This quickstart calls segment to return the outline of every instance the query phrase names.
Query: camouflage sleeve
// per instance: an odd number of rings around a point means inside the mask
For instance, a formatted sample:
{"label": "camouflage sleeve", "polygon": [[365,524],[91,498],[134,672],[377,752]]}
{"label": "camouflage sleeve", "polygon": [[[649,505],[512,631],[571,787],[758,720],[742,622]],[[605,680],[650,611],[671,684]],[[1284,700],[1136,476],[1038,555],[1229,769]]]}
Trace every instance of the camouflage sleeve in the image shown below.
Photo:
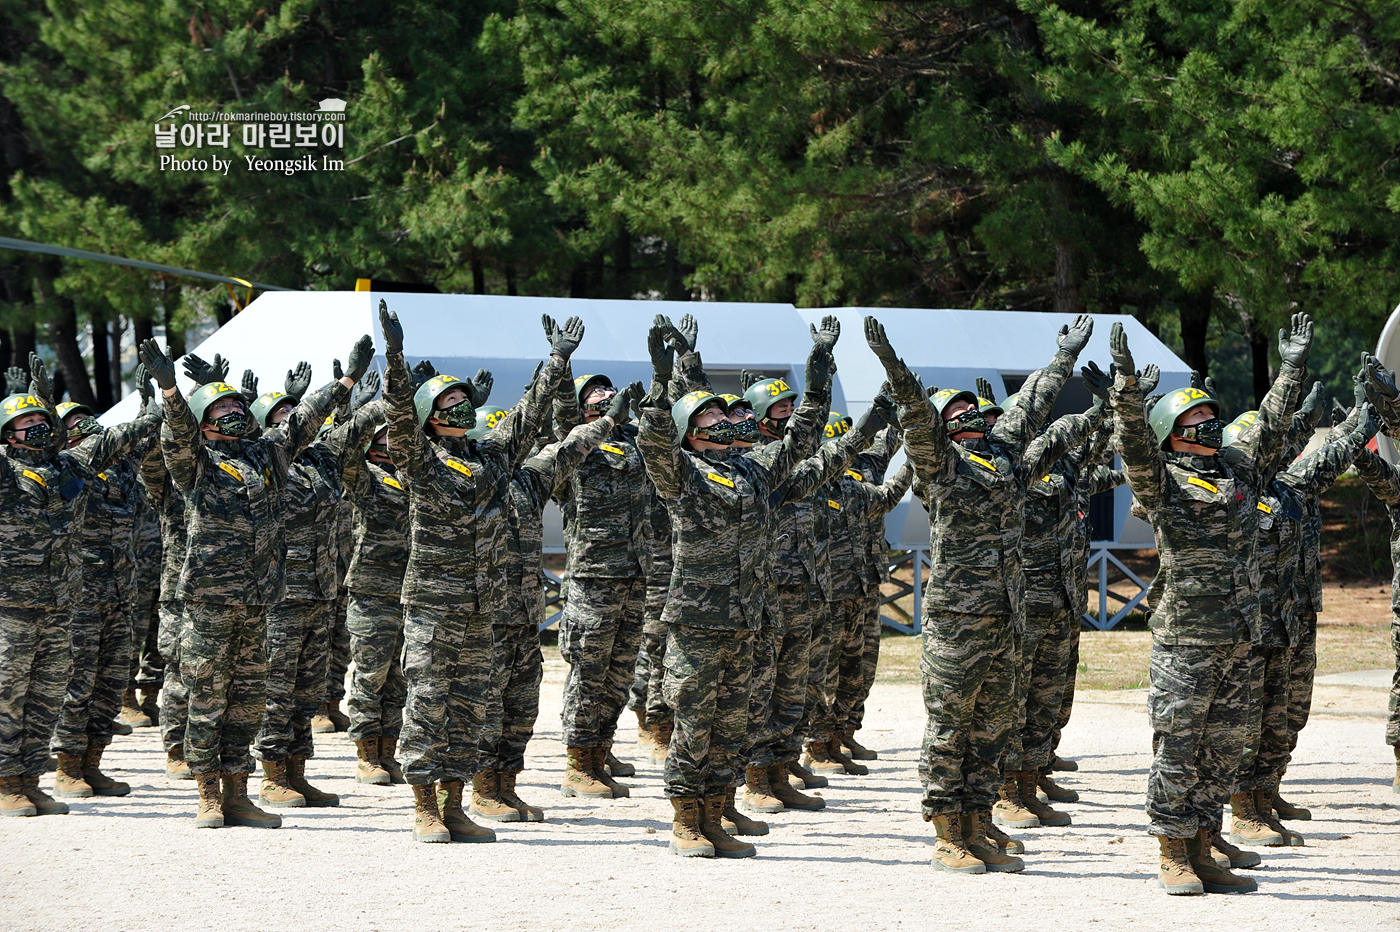
{"label": "camouflage sleeve", "polygon": [[411,482],[420,481],[429,471],[432,454],[427,436],[419,425],[414,405],[414,388],[402,353],[388,353],[386,357],[386,368],[384,394],[388,407],[388,438],[391,458],[397,468]]}
{"label": "camouflage sleeve", "polygon": [[315,441],[320,430],[331,411],[348,400],[350,390],[337,380],[324,388],[307,394],[280,425],[267,431],[264,436],[279,447],[288,462],[294,459]]}
{"label": "camouflage sleeve", "polygon": [[713,391],[712,387],[704,368],[700,353],[693,351],[679,356],[676,363],[669,390],[677,393],[676,398],[695,390]]}
{"label": "camouflage sleeve", "polygon": [[1328,490],[1342,473],[1352,464],[1363,445],[1359,434],[1352,433],[1336,441],[1326,444],[1291,465],[1278,476],[1280,480],[1309,498],[1319,496]]}
{"label": "camouflage sleeve", "polygon": [[1285,364],[1259,406],[1259,413],[1254,423],[1245,429],[1233,446],[1243,451],[1261,476],[1272,476],[1276,471],[1292,419],[1292,411],[1297,402],[1305,370]]}
{"label": "camouflage sleeve", "polygon": [[1382,502],[1391,507],[1400,507],[1400,472],[1376,453],[1364,447],[1357,453],[1354,463],[1358,473],[1367,484],[1370,489]]}
{"label": "camouflage sleeve", "polygon": [[1022,462],[1031,477],[1038,477],[1044,474],[1052,464],[1071,449],[1081,446],[1086,440],[1092,428],[1092,418],[1086,414],[1070,414],[1062,417],[1053,422],[1045,432],[1032,440],[1023,454]]}
{"label": "camouflage sleeve", "polygon": [[518,404],[508,412],[491,432],[491,438],[501,444],[509,461],[516,462],[521,448],[531,446],[543,419],[549,411],[551,399],[557,398],[556,391],[561,382],[567,361],[558,355],[551,355],[547,360],[539,376]]}
{"label": "camouflage sleeve", "polygon": [[1344,420],[1330,429],[1324,438],[1324,443],[1331,443],[1352,432],[1355,428],[1359,420],[1359,410],[1353,407]]}
{"label": "camouflage sleeve", "polygon": [[[361,453],[360,455],[346,455],[341,459],[340,479],[343,492],[352,502],[366,502],[371,485],[371,477],[365,455]],[[347,450],[351,447],[347,443]]]}
{"label": "camouflage sleeve", "polygon": [[168,474],[165,466],[161,444],[157,435],[156,442],[149,445],[138,461],[137,471],[138,477],[146,491],[147,498],[152,507],[159,509],[163,504],[166,494],[166,485]]}
{"label": "camouflage sleeve", "polygon": [[796,464],[789,474],[782,490],[782,504],[790,503],[802,500],[841,474],[849,465],[865,444],[863,436],[859,431],[850,430],[838,441],[821,444],[817,452]]}
{"label": "camouflage sleeve", "polygon": [[642,455],[646,471],[660,498],[673,500],[681,497],[684,491],[685,481],[683,459],[676,427],[669,411],[649,407],[643,409],[637,443]]}
{"label": "camouflage sleeve", "polygon": [[1015,405],[999,417],[990,434],[990,438],[1016,450],[1024,450],[1035,437],[1052,412],[1056,400],[1064,384],[1072,374],[1076,357],[1058,350],[1050,364],[1046,367],[1031,374],[1024,382]]}
{"label": "camouflage sleeve", "polygon": [[589,454],[610,435],[611,431],[605,419],[601,418],[591,424],[581,424],[576,426],[564,440],[553,445],[557,449],[554,454],[553,475],[549,488],[551,493],[566,484],[576,469]]}
{"label": "camouflage sleeve", "polygon": [[557,440],[563,440],[573,428],[584,422],[574,388],[574,378],[571,367],[571,363],[566,361],[564,368],[553,402],[553,427],[554,435]]}
{"label": "camouflage sleeve", "polygon": [[877,433],[869,448],[865,450],[863,455],[870,465],[870,471],[876,475],[882,475],[887,471],[890,462],[894,455],[902,446],[902,434],[897,428],[887,426]]}
{"label": "camouflage sleeve", "polygon": [[1126,483],[1126,476],[1123,470],[1114,469],[1105,465],[1101,465],[1094,468],[1086,478],[1087,491],[1089,495],[1093,495],[1112,490]]}
{"label": "camouflage sleeve", "polygon": [[871,485],[870,506],[872,514],[886,515],[898,505],[911,485],[914,475],[912,464],[907,460],[890,479],[879,485]]}
{"label": "camouflage sleeve", "polygon": [[165,419],[161,439],[162,452],[166,467],[175,486],[186,493],[192,490],[198,480],[204,461],[204,438],[199,426],[182,395],[177,392],[164,398]]}
{"label": "camouflage sleeve", "polygon": [[105,429],[68,452],[87,469],[94,473],[102,472],[135,450],[161,426],[161,416],[154,413],[148,413],[132,421]]}
{"label": "camouflage sleeve", "polygon": [[1136,378],[1129,373],[1119,373],[1110,392],[1115,422],[1114,436],[1122,458],[1127,482],[1139,502],[1149,511],[1155,511],[1161,504],[1166,473],[1160,449],[1148,424],[1142,395]]}
{"label": "camouflage sleeve", "polygon": [[829,411],[830,399],[829,393],[824,396],[814,392],[804,392],[801,403],[790,418],[781,442],[767,445],[755,450],[774,451],[771,460],[761,457],[750,457],[764,468],[770,489],[775,489],[784,482],[799,461],[816,449],[824,432]]}

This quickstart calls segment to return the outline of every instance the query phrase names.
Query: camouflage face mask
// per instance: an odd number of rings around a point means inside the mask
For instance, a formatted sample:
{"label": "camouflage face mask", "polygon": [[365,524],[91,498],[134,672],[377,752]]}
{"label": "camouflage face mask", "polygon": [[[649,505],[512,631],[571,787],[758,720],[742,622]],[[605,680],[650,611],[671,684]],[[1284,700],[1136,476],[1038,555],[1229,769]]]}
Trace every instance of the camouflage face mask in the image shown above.
{"label": "camouflage face mask", "polygon": [[35,448],[43,448],[50,443],[54,435],[53,428],[45,421],[31,426],[24,431],[25,435],[19,442],[27,446]]}
{"label": "camouflage face mask", "polygon": [[728,421],[720,421],[712,425],[702,428],[693,428],[689,435],[695,439],[705,440],[720,445],[729,445],[736,439],[737,433],[735,425]]}
{"label": "camouflage face mask", "polygon": [[779,419],[766,416],[763,420],[768,427],[771,433],[778,437],[783,437],[791,416]]}
{"label": "camouflage face mask", "polygon": [[592,412],[602,414],[606,412],[616,394],[615,390],[604,387],[602,390],[609,392],[600,401],[594,402],[587,402],[582,405],[583,412]]}
{"label": "camouflage face mask", "polygon": [[1218,417],[1194,425],[1178,428],[1172,435],[1183,441],[1218,450],[1222,445],[1225,424]]}
{"label": "camouflage face mask", "polygon": [[984,416],[978,410],[971,410],[955,418],[945,422],[946,430],[949,435],[964,432],[985,433],[989,430],[989,426]]}
{"label": "camouflage face mask", "polygon": [[92,416],[88,416],[78,422],[78,424],[72,429],[82,436],[85,437],[101,432],[102,429],[96,418]]}
{"label": "camouflage face mask", "polygon": [[439,421],[447,426],[465,430],[470,430],[476,426],[476,415],[474,406],[466,399],[448,408],[434,411],[433,416]]}
{"label": "camouflage face mask", "polygon": [[226,436],[241,438],[246,436],[251,432],[252,422],[246,412],[236,411],[215,419],[210,425],[216,432]]}
{"label": "camouflage face mask", "polygon": [[735,432],[734,441],[752,443],[759,441],[761,434],[757,421],[750,419],[745,419],[733,424]]}

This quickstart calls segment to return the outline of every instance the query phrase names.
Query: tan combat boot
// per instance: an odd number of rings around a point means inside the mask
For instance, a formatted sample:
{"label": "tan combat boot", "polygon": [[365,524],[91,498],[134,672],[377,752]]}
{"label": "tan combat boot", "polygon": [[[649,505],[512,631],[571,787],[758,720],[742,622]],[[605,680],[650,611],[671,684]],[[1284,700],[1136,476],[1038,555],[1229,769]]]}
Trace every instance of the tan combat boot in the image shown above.
{"label": "tan combat boot", "polygon": [[1261,858],[1258,853],[1241,849],[1231,844],[1225,840],[1222,834],[1216,833],[1210,837],[1210,843],[1214,860],[1222,867],[1235,868],[1245,868],[1257,866],[1261,863]]}
{"label": "tan combat boot", "polygon": [[1187,839],[1172,838],[1165,836],[1157,836],[1160,848],[1160,856],[1158,884],[1169,895],[1196,895],[1204,892],[1204,887],[1193,869],[1187,853]]}
{"label": "tan combat boot", "polygon": [[1041,826],[1054,827],[1064,827],[1072,824],[1071,815],[1053,809],[1047,804],[1040,801],[1037,796],[1034,776],[1031,772],[1022,770],[1013,774],[1022,807],[1034,814]]}
{"label": "tan combat boot", "polygon": [[802,765],[798,760],[791,760],[786,765],[788,782],[796,789],[817,789],[829,787],[829,781],[827,777],[816,774]]}
{"label": "tan combat boot", "polygon": [[844,753],[841,747],[841,736],[826,742],[826,752],[830,760],[840,765],[841,770],[836,772],[843,772],[848,775],[868,775],[869,771],[868,767],[855,761]]}
{"label": "tan combat boot", "polygon": [[1251,878],[1242,877],[1232,873],[1229,868],[1221,867],[1212,857],[1210,834],[1207,829],[1200,829],[1195,839],[1186,839],[1186,848],[1190,865],[1205,891],[1211,893],[1244,893],[1258,891],[1257,882]]}
{"label": "tan combat boot", "polygon": [[785,808],[784,804],[775,794],[773,788],[771,788],[767,768],[751,766],[746,769],[746,776],[742,802],[744,809],[754,812],[765,813],[781,812]]}
{"label": "tan combat boot", "polygon": [[999,791],[999,798],[992,809],[994,822],[999,825],[1019,829],[1040,827],[1040,822],[1037,816],[1023,805],[1013,773],[1008,773]]}
{"label": "tan combat boot", "polygon": [[1052,771],[1069,772],[1074,772],[1079,769],[1076,761],[1064,759],[1057,756],[1052,756],[1050,767]]}
{"label": "tan combat boot", "polygon": [[1279,795],[1279,784],[1286,773],[1286,769],[1279,774],[1277,781],[1272,788],[1272,799],[1271,808],[1277,815],[1278,819],[1290,821],[1311,821],[1311,814],[1310,810],[1296,806],[1285,800]]}
{"label": "tan combat boot", "polygon": [[682,857],[714,857],[716,853],[714,847],[701,831],[701,800],[694,798],[671,798],[674,814],[671,837],[669,847],[670,852]]}
{"label": "tan combat boot", "polygon": [[454,842],[478,843],[496,842],[496,837],[494,831],[478,825],[470,820],[462,808],[462,798],[464,790],[464,782],[459,780],[441,781],[438,791],[437,801],[441,814],[441,819]]}
{"label": "tan combat boot", "polygon": [[83,779],[83,760],[86,755],[78,756],[58,753],[58,765],[55,775],[55,795],[61,798],[87,798],[94,796],[94,789]]}
{"label": "tan combat boot", "polygon": [[1270,828],[1284,837],[1286,846],[1295,847],[1305,846],[1305,839],[1301,834],[1286,827],[1278,819],[1274,817],[1272,809],[1273,787],[1253,791],[1253,796],[1255,811],[1259,819]]}
{"label": "tan combat boot", "polygon": [[669,751],[670,740],[674,732],[674,720],[666,720],[654,726],[655,730],[655,747],[651,755],[652,763],[663,764]]}
{"label": "tan combat boot", "polygon": [[263,761],[262,766],[264,775],[259,790],[260,802],[265,806],[276,808],[299,808],[307,806],[307,800],[301,793],[291,787],[288,778],[288,761]]}
{"label": "tan combat boot", "polygon": [[355,741],[357,752],[356,779],[358,783],[377,785],[389,785],[391,781],[389,772],[381,765],[379,757],[380,740],[378,736]]}
{"label": "tan combat boot", "polygon": [[732,835],[745,836],[762,836],[769,834],[769,826],[764,822],[752,819],[739,812],[735,804],[736,788],[730,787],[727,792],[723,809],[721,823],[725,831]]}
{"label": "tan combat boot", "polygon": [[1023,843],[1001,831],[994,823],[992,811],[988,809],[973,813],[973,817],[978,820],[978,828],[984,836],[993,842],[999,849],[1008,854],[1025,854],[1025,847]]}
{"label": "tan combat boot", "polygon": [[620,760],[612,753],[612,741],[603,746],[603,763],[609,775],[613,777],[634,777],[636,772],[634,765]]}
{"label": "tan combat boot", "polygon": [[842,749],[854,760],[860,761],[877,760],[878,754],[856,741],[854,737],[854,729],[847,728],[841,735],[841,741]]}
{"label": "tan combat boot", "polygon": [[220,828],[224,826],[223,799],[219,784],[219,773],[208,773],[194,776],[199,794],[199,805],[197,810],[195,828]]}
{"label": "tan combat boot", "polygon": [[413,828],[413,838],[414,842],[437,843],[450,843],[452,839],[450,833],[444,824],[439,812],[437,798],[437,786],[434,782],[422,785],[415,785],[411,787],[415,798],[415,814]]}
{"label": "tan combat boot", "polygon": [[27,775],[21,778],[25,797],[34,805],[38,815],[61,814],[68,814],[70,810],[67,804],[57,801],[43,791],[39,785],[39,776],[35,775]]}
{"label": "tan combat boot", "polygon": [[637,719],[637,739],[636,743],[638,754],[648,758],[652,757],[655,749],[655,732],[652,726],[647,725],[645,709],[634,709],[634,713]]}
{"label": "tan combat boot", "polygon": [[613,798],[625,798],[630,797],[630,788],[618,782],[609,771],[606,765],[607,758],[611,756],[607,745],[585,749],[589,756],[590,766],[590,773],[594,779],[607,787]]}
{"label": "tan combat boot", "polygon": [[945,813],[933,816],[928,820],[933,823],[936,834],[931,862],[931,867],[936,870],[967,874],[985,874],[988,869],[984,862],[967,850],[963,841],[959,816],[955,813]]}
{"label": "tan combat boot", "polygon": [[613,794],[610,787],[595,777],[592,772],[592,748],[568,748],[566,770],[560,792],[567,797],[598,798],[612,798]]}
{"label": "tan combat boot", "polygon": [[137,702],[135,688],[129,688],[123,693],[122,706],[118,714],[118,719],[132,728],[151,727],[154,723]]}
{"label": "tan combat boot", "polygon": [[334,705],[327,704],[327,715],[332,724],[334,731],[338,733],[343,733],[348,730],[350,723],[348,716],[340,707],[338,704]]}
{"label": "tan combat boot", "polygon": [[281,817],[265,812],[253,804],[247,794],[248,773],[243,772],[235,773],[225,772],[221,774],[223,791],[223,820],[225,825],[261,828],[280,828],[282,823]]}
{"label": "tan combat boot", "polygon": [[781,801],[785,809],[804,811],[820,811],[826,807],[825,800],[819,796],[803,794],[782,777],[785,771],[782,765],[776,764],[767,767],[768,785],[771,794]]}
{"label": "tan combat boot", "polygon": [[1036,783],[1038,797],[1043,794],[1047,802],[1073,803],[1080,801],[1080,796],[1077,791],[1061,786],[1054,781],[1047,772],[1038,775]]}
{"label": "tan combat boot", "polygon": [[[986,872],[1021,872],[1026,867],[1022,859],[1006,854],[996,841],[985,833],[982,813],[970,814],[964,813],[959,816],[959,824],[965,849],[974,857],[984,863]],[[989,812],[985,821],[985,826],[991,826]]]}
{"label": "tan combat boot", "polygon": [[37,808],[25,792],[24,777],[17,775],[0,777],[0,816],[11,817],[31,817],[38,814]]}
{"label": "tan combat boot", "polygon": [[305,778],[306,763],[308,758],[304,756],[294,756],[288,759],[288,783],[292,789],[301,794],[305,798],[307,807],[338,807],[340,799],[338,794],[323,791],[309,784]]}
{"label": "tan combat boot", "polygon": [[100,765],[106,747],[89,745],[83,758],[82,771],[84,780],[91,788],[95,796],[123,797],[131,793],[129,784],[111,779],[101,772]]}
{"label": "tan combat boot", "polygon": [[161,687],[159,683],[150,686],[146,686],[141,689],[141,697],[139,706],[142,712],[155,724],[159,724],[159,703],[158,698]]}
{"label": "tan combat boot", "polygon": [[722,815],[725,805],[725,795],[705,797],[703,817],[700,828],[702,836],[710,843],[717,858],[748,858],[756,855],[756,849],[753,845],[738,840],[725,831],[722,825]]}
{"label": "tan combat boot", "polygon": [[1283,834],[1268,825],[1260,816],[1255,807],[1254,794],[1250,792],[1237,792],[1230,797],[1231,817],[1231,830],[1229,841],[1235,844],[1247,844],[1271,847],[1287,846],[1287,840]]}
{"label": "tan combat boot", "polygon": [[168,778],[185,780],[194,778],[184,757],[183,745],[178,745],[167,751],[167,759],[165,765],[165,771]]}
{"label": "tan combat boot", "polygon": [[521,821],[530,822],[544,822],[544,812],[541,808],[529,805],[516,792],[516,783],[519,771],[498,771],[499,784],[498,793],[500,799],[517,810],[521,815]]}
{"label": "tan combat boot", "polygon": [[470,812],[487,820],[501,822],[515,822],[522,821],[521,814],[513,807],[500,798],[498,776],[498,771],[491,770],[476,773],[473,778]]}
{"label": "tan combat boot", "polygon": [[333,733],[336,729],[330,717],[328,704],[323,703],[311,720],[311,729],[313,734]]}
{"label": "tan combat boot", "polygon": [[407,781],[401,768],[396,759],[397,739],[381,736],[379,758],[380,765],[389,773],[392,785],[406,785]]}
{"label": "tan combat boot", "polygon": [[807,746],[803,762],[804,766],[816,774],[824,775],[844,772],[844,766],[830,755],[829,741],[811,741]]}

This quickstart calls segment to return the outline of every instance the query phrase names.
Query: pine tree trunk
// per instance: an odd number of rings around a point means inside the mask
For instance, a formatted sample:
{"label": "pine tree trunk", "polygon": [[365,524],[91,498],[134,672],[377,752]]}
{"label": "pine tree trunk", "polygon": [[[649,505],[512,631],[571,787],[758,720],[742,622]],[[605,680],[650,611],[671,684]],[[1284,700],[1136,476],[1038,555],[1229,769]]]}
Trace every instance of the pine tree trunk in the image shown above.
{"label": "pine tree trunk", "polygon": [[1247,312],[1241,311],[1240,316],[1245,328],[1250,347],[1253,366],[1252,378],[1255,408],[1258,408],[1269,389],[1271,382],[1269,367],[1269,340],[1267,334],[1256,318]]}
{"label": "pine tree trunk", "polygon": [[70,299],[52,292],[51,278],[41,273],[36,275],[34,284],[35,298],[42,314],[48,317],[49,340],[54,349],[59,371],[63,373],[68,395],[71,400],[97,409],[97,403],[78,342],[76,309]]}
{"label": "pine tree trunk", "polygon": [[113,405],[111,386],[110,343],[107,322],[94,319],[91,325],[92,335],[93,374],[96,411],[101,414]]}
{"label": "pine tree trunk", "polygon": [[1209,365],[1206,353],[1206,344],[1212,304],[1212,293],[1207,291],[1184,294],[1179,302],[1179,318],[1183,349],[1182,357],[1190,368],[1198,372],[1203,377],[1209,373]]}

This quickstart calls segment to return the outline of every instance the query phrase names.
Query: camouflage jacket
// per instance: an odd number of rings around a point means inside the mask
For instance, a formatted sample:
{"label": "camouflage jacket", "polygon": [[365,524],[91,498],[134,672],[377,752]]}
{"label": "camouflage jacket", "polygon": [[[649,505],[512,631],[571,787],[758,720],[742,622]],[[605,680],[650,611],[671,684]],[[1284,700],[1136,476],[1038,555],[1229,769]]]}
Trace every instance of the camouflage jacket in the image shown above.
{"label": "camouflage jacket", "polygon": [[187,541],[185,526],[185,502],[183,494],[175,487],[165,463],[161,444],[156,444],[142,456],[138,466],[138,474],[144,487],[148,505],[158,517],[162,546],[159,585],[159,601],[170,601],[177,598],[176,593],[186,557]]}
{"label": "camouflage jacket", "polygon": [[[80,531],[82,571],[81,599],[88,604],[131,604],[134,600],[136,561],[134,540],[141,501],[135,467],[128,455],[91,477],[88,501]],[[97,440],[98,434],[79,445],[78,449]]]}
{"label": "camouflage jacket", "polygon": [[352,504],[355,523],[352,532],[352,553],[343,584],[352,592],[398,598],[401,594],[403,579],[408,559],[409,533],[409,494],[394,465],[385,466],[369,461],[365,455],[366,435],[372,436],[387,419],[387,406],[383,399],[378,399],[356,411],[348,423],[337,429],[345,431],[340,439],[346,451],[341,477],[345,500]]}
{"label": "camouflage jacket", "polygon": [[[828,511],[830,526],[829,548],[832,571],[831,601],[878,595],[881,578],[878,567],[871,562],[871,554],[878,547],[884,563],[884,517],[900,502],[913,480],[913,467],[907,462],[888,482],[876,484],[856,479],[847,471],[824,489],[825,505]],[[878,532],[878,544],[872,544],[871,537]],[[875,518],[879,521],[876,533]]]}
{"label": "camouflage jacket", "polygon": [[315,441],[291,461],[285,486],[283,519],[286,548],[286,598],[320,601],[335,600],[338,590],[339,537],[341,502],[341,466],[343,447],[328,437]]}
{"label": "camouflage jacket", "polygon": [[[902,434],[896,429],[887,427],[878,434],[869,448],[859,454],[848,473],[853,479],[876,486],[882,484],[891,459],[902,446]],[[871,511],[868,530],[869,554],[869,577],[877,584],[890,581],[890,575],[885,520],[888,511],[881,513]]]}
{"label": "camouflage jacket", "polygon": [[314,440],[329,410],[346,399],[348,390],[338,381],[305,397],[282,424],[249,439],[206,440],[185,399],[177,393],[164,399],[165,426],[162,432],[162,450],[172,481],[184,495],[187,544],[175,598],[187,601],[259,606],[275,604],[286,595],[284,509],[291,463]]}
{"label": "camouflage jacket", "polygon": [[355,547],[355,529],[357,521],[356,509],[352,499],[343,494],[343,464],[342,462],[342,495],[337,511],[336,545],[337,549],[336,575],[338,586],[346,586],[350,563],[353,558]]}
{"label": "camouflage jacket", "polygon": [[1301,384],[1302,370],[1285,365],[1263,401],[1258,418],[1227,451],[1208,457],[1161,450],[1148,424],[1141,392],[1132,375],[1119,373],[1111,392],[1116,436],[1129,486],[1153,525],[1159,549],[1159,572],[1148,592],[1153,609],[1150,626],[1157,642],[1202,645],[1237,643],[1257,637],[1260,626],[1258,569],[1253,553],[1261,513],[1256,507],[1268,478],[1259,467],[1276,461]]}
{"label": "camouflage jacket", "polygon": [[485,614],[506,608],[510,589],[507,579],[510,505],[510,482],[521,444],[531,444],[547,410],[548,402],[565,370],[562,358],[552,355],[520,405],[506,415],[488,437],[478,441],[462,438],[429,437],[419,424],[414,406],[414,388],[401,352],[387,355],[388,444],[401,483],[405,482],[409,493],[409,551],[401,598],[405,604],[425,605]]}
{"label": "camouflage jacket", "polygon": [[143,415],[135,421],[101,431],[77,447],[66,449],[67,432],[52,405],[46,407],[51,421],[58,426],[47,450],[28,451],[7,446],[0,458],[0,532],[4,569],[0,574],[0,605],[67,609],[80,597],[83,572],[82,533],[91,490],[98,474],[110,468],[152,432],[160,422],[157,414]]}
{"label": "camouflage jacket", "polygon": [[1367,448],[1362,448],[1356,455],[1354,462],[1357,471],[1374,494],[1386,505],[1392,525],[1391,540],[1391,555],[1393,567],[1392,590],[1392,612],[1400,617],[1400,469],[1389,463],[1378,454]]}
{"label": "camouflage jacket", "polygon": [[[160,515],[151,502],[140,474],[140,464],[144,461],[146,454],[132,459],[131,467],[138,477],[137,494],[139,499],[134,544],[136,563],[135,586],[138,595],[146,593],[158,593],[163,565],[163,551]],[[149,452],[159,457],[159,439],[157,434],[152,444],[148,442]]]}
{"label": "camouflage jacket", "polygon": [[1001,416],[985,438],[964,444],[950,440],[940,417],[918,383],[906,372],[894,387],[897,400],[908,415],[901,415],[906,453],[915,471],[914,490],[930,513],[930,576],[923,601],[926,615],[945,613],[1010,616],[1018,628],[1024,624],[1024,576],[1021,559],[1023,515],[1027,486],[1063,453],[1063,447],[1047,441],[1035,459],[1025,454],[1052,410],[1057,396],[1076,359],[1059,351],[1049,366],[1032,374],[1023,385],[1018,404]]}

